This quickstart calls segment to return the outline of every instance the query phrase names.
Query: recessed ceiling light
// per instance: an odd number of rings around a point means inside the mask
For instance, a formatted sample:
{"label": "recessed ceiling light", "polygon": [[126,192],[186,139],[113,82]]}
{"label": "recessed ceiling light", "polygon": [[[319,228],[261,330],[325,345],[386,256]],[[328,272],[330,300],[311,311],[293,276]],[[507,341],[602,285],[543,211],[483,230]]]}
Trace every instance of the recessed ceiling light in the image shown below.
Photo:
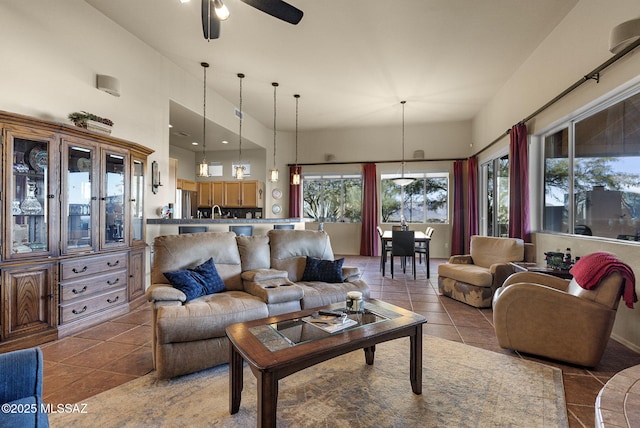
{"label": "recessed ceiling light", "polygon": [[195,146],[196,146],[200,143],[194,141],[195,142],[190,143]]}
{"label": "recessed ceiling light", "polygon": [[190,2],[190,0],[180,0],[180,1],[182,4]]}
{"label": "recessed ceiling light", "polygon": [[223,139],[222,144],[228,144],[229,142],[225,140],[224,141]]}

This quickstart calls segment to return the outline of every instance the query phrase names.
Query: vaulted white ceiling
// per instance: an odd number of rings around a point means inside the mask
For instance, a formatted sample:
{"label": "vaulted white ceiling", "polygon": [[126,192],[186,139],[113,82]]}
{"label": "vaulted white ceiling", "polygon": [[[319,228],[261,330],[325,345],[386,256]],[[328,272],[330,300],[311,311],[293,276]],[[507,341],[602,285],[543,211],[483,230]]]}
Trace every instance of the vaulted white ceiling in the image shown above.
{"label": "vaulted white ceiling", "polygon": [[278,81],[278,129],[291,131],[294,126],[295,104],[293,94],[300,93],[300,130],[375,126],[397,124],[401,110],[399,102],[406,99],[406,123],[414,123],[471,120],[578,1],[576,0],[288,0],[292,4],[305,12],[299,25],[288,24],[259,11],[238,0],[224,0],[231,13],[230,18],[222,23],[221,38],[208,42],[203,38],[200,16],[201,0],[193,0],[183,4],[178,0],[84,0],[197,78],[202,76],[201,61],[211,63],[208,80],[210,88],[237,105],[239,72],[245,73],[243,110],[270,129],[273,122],[273,89],[270,82]]}

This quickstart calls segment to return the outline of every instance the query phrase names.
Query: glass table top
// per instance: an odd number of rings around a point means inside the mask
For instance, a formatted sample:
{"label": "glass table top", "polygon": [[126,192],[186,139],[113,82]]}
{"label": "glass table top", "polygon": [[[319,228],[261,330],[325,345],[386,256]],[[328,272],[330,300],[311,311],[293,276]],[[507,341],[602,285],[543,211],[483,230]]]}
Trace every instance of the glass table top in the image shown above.
{"label": "glass table top", "polygon": [[402,315],[368,301],[363,312],[355,313],[348,313],[345,307],[339,308],[334,308],[327,312],[335,313],[339,316],[324,315],[325,311],[320,311],[308,317],[296,318],[249,328],[250,332],[270,351],[276,351],[294,346],[299,344],[321,339],[342,332],[400,317]]}

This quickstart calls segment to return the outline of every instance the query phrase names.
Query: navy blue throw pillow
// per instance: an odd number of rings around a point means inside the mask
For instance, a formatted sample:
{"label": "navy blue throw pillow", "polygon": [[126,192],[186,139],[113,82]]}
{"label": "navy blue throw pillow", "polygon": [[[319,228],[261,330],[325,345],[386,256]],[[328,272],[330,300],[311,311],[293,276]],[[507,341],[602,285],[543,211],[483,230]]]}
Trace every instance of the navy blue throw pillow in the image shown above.
{"label": "navy blue throw pillow", "polygon": [[343,282],[342,271],[342,266],[345,258],[343,258],[332,261],[328,260],[323,260],[307,256],[306,261],[305,269],[302,277],[302,281],[320,281],[330,283],[339,283]]}
{"label": "navy blue throw pillow", "polygon": [[186,302],[201,296],[217,293],[225,290],[224,284],[218,273],[212,258],[210,259],[193,269],[189,269],[170,272],[165,272],[164,275],[174,287],[182,291],[186,296]]}

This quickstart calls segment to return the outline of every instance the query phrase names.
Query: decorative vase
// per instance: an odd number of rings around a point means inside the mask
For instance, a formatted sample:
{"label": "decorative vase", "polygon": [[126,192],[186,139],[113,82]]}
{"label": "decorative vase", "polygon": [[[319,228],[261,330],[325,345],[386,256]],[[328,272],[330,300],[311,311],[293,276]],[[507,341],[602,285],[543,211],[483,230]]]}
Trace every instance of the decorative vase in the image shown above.
{"label": "decorative vase", "polygon": [[22,213],[29,215],[34,215],[41,214],[42,210],[42,206],[35,196],[37,187],[36,188],[36,183],[30,180],[27,180],[27,195],[20,205]]}

